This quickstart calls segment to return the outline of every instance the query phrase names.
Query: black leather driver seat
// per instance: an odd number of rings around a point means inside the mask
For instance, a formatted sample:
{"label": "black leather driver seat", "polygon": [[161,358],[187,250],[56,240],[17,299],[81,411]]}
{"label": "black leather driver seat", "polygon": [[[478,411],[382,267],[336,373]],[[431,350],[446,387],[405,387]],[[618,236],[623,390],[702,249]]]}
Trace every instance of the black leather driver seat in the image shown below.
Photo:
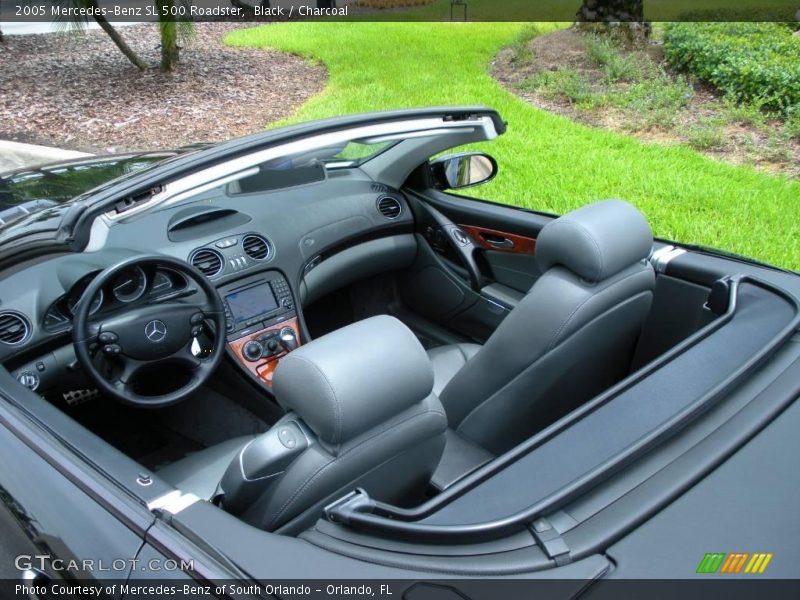
{"label": "black leather driver seat", "polygon": [[636,341],[651,305],[655,273],[647,260],[654,240],[646,220],[634,207],[620,200],[607,200],[582,207],[545,225],[537,239],[536,258],[543,273],[516,308],[510,313],[484,345],[462,344],[440,347],[429,351],[435,374],[434,390],[445,408],[450,426],[462,437],[496,454],[502,453],[608,387],[627,374]]}

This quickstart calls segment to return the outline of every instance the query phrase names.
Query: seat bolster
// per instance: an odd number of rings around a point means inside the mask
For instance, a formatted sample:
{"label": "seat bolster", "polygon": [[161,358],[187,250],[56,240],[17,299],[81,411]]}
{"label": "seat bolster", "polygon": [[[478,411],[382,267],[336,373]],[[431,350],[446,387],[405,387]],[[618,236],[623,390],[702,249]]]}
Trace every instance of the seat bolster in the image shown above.
{"label": "seat bolster", "polygon": [[433,393],[439,395],[453,377],[473,356],[477,354],[481,347],[479,344],[464,343],[441,346],[434,348],[428,351],[428,356],[432,364],[434,376],[434,382]]}

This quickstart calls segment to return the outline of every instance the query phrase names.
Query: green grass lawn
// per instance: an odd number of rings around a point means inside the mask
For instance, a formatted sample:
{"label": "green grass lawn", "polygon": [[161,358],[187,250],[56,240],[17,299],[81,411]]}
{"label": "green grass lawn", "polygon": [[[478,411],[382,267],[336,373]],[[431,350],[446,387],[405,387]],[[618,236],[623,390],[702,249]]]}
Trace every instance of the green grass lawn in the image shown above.
{"label": "green grass lawn", "polygon": [[597,199],[617,197],[630,201],[644,212],[658,237],[717,247],[793,269],[800,269],[800,219],[800,183],[708,159],[687,148],[645,144],[627,136],[583,126],[561,117],[536,109],[504,90],[488,73],[490,62],[499,50],[526,35],[552,30],[556,25],[496,23],[301,23],[275,24],[235,32],[226,38],[226,44],[279,49],[323,62],[330,72],[326,91],[306,102],[290,121],[297,121],[374,110],[449,104],[483,104],[496,108],[509,123],[508,133],[483,147],[499,161],[500,173],[494,181],[471,192],[484,198],[543,211],[562,213]]}

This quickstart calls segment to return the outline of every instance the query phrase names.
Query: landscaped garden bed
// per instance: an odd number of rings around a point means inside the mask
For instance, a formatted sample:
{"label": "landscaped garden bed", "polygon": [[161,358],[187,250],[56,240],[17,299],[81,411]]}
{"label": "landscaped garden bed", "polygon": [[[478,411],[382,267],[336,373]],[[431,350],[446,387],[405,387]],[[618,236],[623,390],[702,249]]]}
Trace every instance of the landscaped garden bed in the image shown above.
{"label": "landscaped garden bed", "polygon": [[[712,24],[712,31],[701,40],[694,36],[708,30],[707,24],[686,23],[667,28],[666,47],[657,39],[645,48],[630,50],[603,36],[587,35],[570,28],[517,43],[501,53],[493,65],[493,74],[510,90],[535,106],[566,116],[585,124],[629,133],[644,140],[668,144],[683,144],[720,159],[740,164],[749,164],[768,171],[800,176],[800,112],[792,110],[793,73],[799,72],[797,66],[783,71],[784,84],[778,72],[780,67],[760,66],[762,76],[752,74],[759,69],[744,64],[737,75],[733,67],[742,56],[734,54],[734,47],[757,42],[752,40],[734,42],[731,37],[722,37],[718,31],[733,24]],[[766,29],[783,31],[800,49],[800,44],[784,25],[766,24]],[[725,55],[732,58],[719,68]],[[784,90],[784,96],[776,96],[776,90]],[[769,51],[762,50],[761,56],[764,60]]]}
{"label": "landscaped garden bed", "polygon": [[[0,138],[95,152],[172,148],[196,142],[218,141],[262,130],[268,123],[287,117],[301,104],[324,87],[327,75],[324,67],[290,54],[225,46],[220,42],[225,34],[241,26],[221,23],[197,23],[193,40],[182,49],[180,67],[173,73],[162,73],[156,68],[141,72],[131,65],[100,29],[80,34],[51,34],[7,37],[0,49]],[[159,37],[156,25],[137,25],[119,29],[126,41],[148,61],[157,64]]]}

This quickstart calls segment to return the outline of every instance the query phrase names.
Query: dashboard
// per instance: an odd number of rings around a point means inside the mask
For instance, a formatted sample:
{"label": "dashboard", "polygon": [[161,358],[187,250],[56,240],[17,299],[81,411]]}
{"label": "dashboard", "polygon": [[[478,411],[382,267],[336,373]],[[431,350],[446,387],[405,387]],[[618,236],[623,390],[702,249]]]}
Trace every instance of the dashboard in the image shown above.
{"label": "dashboard", "polygon": [[[86,251],[48,256],[16,266],[0,275],[0,361],[10,369],[28,368],[41,355],[70,345],[71,320],[87,286],[103,269],[134,256],[161,254],[189,262],[213,282],[226,306],[228,346],[246,372],[258,377],[259,365],[243,357],[243,347],[257,335],[265,337],[264,348],[272,347],[273,336],[287,335],[290,328],[298,341],[303,337],[302,303],[315,295],[313,288],[324,289],[347,284],[348,280],[366,272],[408,266],[413,259],[413,217],[404,195],[370,179],[357,168],[328,171],[323,180],[288,188],[252,193],[228,193],[223,186],[174,205],[154,208],[126,218],[124,213],[116,219],[98,218]],[[165,268],[144,269],[137,267],[122,272],[92,300],[91,313],[99,318],[123,308],[132,309],[139,303],[152,303],[191,291],[182,275]],[[356,270],[352,261],[333,260],[361,249]],[[402,252],[397,244],[384,241],[403,239]]]}

